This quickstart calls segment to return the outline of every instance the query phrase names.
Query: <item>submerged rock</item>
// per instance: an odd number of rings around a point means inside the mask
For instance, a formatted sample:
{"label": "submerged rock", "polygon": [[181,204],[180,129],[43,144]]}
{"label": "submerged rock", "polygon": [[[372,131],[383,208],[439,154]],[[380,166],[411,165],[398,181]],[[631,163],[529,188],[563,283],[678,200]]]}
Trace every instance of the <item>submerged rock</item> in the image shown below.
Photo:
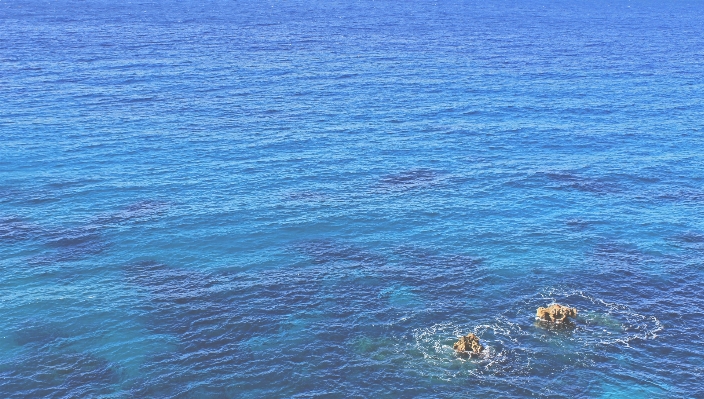
{"label": "submerged rock", "polygon": [[559,323],[567,322],[569,317],[576,317],[577,313],[577,309],[557,304],[554,304],[547,307],[548,308],[540,307],[537,309],[536,318],[542,321],[548,322]]}
{"label": "submerged rock", "polygon": [[460,337],[460,339],[455,343],[453,347],[456,351],[464,353],[477,354],[482,353],[483,347],[479,342],[479,338],[475,334],[471,333],[466,336]]}

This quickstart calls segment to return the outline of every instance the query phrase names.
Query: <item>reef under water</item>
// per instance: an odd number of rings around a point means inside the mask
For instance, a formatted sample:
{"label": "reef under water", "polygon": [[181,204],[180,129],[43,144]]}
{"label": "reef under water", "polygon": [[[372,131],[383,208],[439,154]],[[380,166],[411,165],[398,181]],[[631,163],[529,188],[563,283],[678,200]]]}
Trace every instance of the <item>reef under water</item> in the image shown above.
{"label": "reef under water", "polygon": [[[0,398],[489,398],[502,397],[675,398],[704,397],[703,276],[704,210],[704,85],[704,7],[700,2],[454,1],[259,1],[180,3],[27,0],[0,3],[0,328]],[[536,308],[565,304],[578,310],[568,323],[536,321]],[[467,335],[478,339],[483,349],[468,357],[452,347]]]}

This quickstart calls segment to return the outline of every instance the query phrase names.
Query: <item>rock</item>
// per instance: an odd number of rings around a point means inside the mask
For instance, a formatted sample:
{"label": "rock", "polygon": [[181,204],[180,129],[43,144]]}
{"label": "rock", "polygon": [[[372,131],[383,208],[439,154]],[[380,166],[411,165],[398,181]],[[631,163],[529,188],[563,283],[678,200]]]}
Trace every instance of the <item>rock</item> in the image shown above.
{"label": "rock", "polygon": [[536,318],[542,321],[548,322],[559,323],[567,322],[569,317],[576,317],[577,313],[577,309],[557,304],[554,304],[547,307],[548,308],[540,307],[537,309]]}
{"label": "rock", "polygon": [[454,345],[453,347],[456,351],[464,353],[468,352],[471,354],[479,354],[483,350],[483,346],[479,342],[479,338],[475,334],[471,333],[466,336],[461,337]]}

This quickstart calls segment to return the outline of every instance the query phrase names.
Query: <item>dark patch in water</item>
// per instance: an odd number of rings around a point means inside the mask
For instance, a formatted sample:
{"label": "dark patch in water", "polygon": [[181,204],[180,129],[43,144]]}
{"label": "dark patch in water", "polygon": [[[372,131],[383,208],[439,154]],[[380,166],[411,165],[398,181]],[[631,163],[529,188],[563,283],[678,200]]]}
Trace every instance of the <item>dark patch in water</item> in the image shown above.
{"label": "dark patch in water", "polygon": [[80,260],[90,256],[100,254],[110,245],[103,240],[97,226],[93,225],[80,228],[45,232],[43,236],[45,246],[51,249],[40,255],[36,256],[30,259],[30,263],[37,264],[46,264],[60,262]]}
{"label": "dark patch in water", "polygon": [[294,192],[286,194],[286,199],[292,201],[300,201],[313,202],[322,201],[326,200],[327,196],[323,193],[304,191]]}
{"label": "dark patch in water", "polygon": [[51,192],[32,192],[32,196],[28,197],[23,200],[26,203],[37,204],[41,204],[51,202],[56,202],[61,200],[61,198],[56,196]]}
{"label": "dark patch in water", "polygon": [[[277,331],[277,322],[252,312],[252,305],[244,295],[238,298],[235,293],[217,286],[230,283],[229,278],[220,283],[215,275],[171,267],[161,263],[147,261],[129,265],[124,272],[126,280],[134,286],[142,298],[142,305],[134,310],[140,312],[147,327],[156,333],[174,335],[178,340],[176,351],[159,354],[148,360],[144,367],[146,372],[152,368],[174,367],[180,370],[179,375],[171,377],[162,375],[146,378],[133,387],[135,397],[175,396],[179,381],[197,381],[199,374],[194,369],[209,370],[209,379],[213,381],[237,368],[237,363],[243,361],[238,344],[255,334],[271,334]],[[183,359],[187,359],[189,367],[183,368]],[[159,381],[167,385],[161,387]]]}
{"label": "dark patch in water", "polygon": [[7,217],[0,220],[0,241],[11,243],[26,241],[41,245],[46,249],[44,253],[30,258],[28,263],[35,264],[41,264],[77,260],[100,253],[109,246],[102,238],[98,226],[90,225],[72,229],[60,229],[54,230],[43,228],[32,223],[28,223],[17,217]]}
{"label": "dark patch in water", "polygon": [[18,218],[8,218],[0,219],[0,240],[6,241],[35,240],[45,246],[48,250],[29,259],[29,264],[42,265],[63,262],[80,260],[90,256],[97,255],[105,251],[110,245],[103,238],[102,230],[111,224],[115,224],[147,220],[165,210],[167,205],[165,202],[149,200],[145,200],[131,204],[120,211],[112,214],[96,218],[93,223],[76,228],[52,230],[26,223]]}
{"label": "dark patch in water", "polygon": [[663,192],[656,194],[655,197],[660,200],[684,203],[699,203],[704,202],[704,192],[696,190],[686,189],[684,190],[679,190],[675,191]]}
{"label": "dark patch in water", "polygon": [[99,180],[64,180],[60,181],[54,181],[45,185],[52,190],[59,190],[82,187],[89,183],[93,182],[97,182]]}
{"label": "dark patch in water", "polygon": [[162,213],[167,209],[169,204],[163,201],[151,200],[143,200],[129,205],[117,212],[96,218],[96,224],[117,224],[129,222],[147,221],[153,217]]}
{"label": "dark patch in water", "polygon": [[637,265],[640,265],[648,259],[645,255],[634,246],[624,243],[612,241],[604,242],[596,245],[592,253],[592,257],[599,263],[609,267],[621,266],[625,267]]}
{"label": "dark patch in water", "polygon": [[156,301],[172,302],[175,304],[187,304],[204,296],[209,285],[208,280],[208,276],[196,272],[170,267],[160,263],[147,261],[134,264],[126,268],[127,281],[143,287],[147,287],[152,299]]}
{"label": "dark patch in water", "polygon": [[686,243],[704,243],[704,234],[697,233],[695,232],[688,232],[681,234],[674,237],[675,240],[680,241]]}
{"label": "dark patch in water", "polygon": [[9,202],[17,198],[19,194],[18,190],[11,188],[4,187],[0,187],[0,203]]}
{"label": "dark patch in water", "polygon": [[[128,282],[138,287],[149,298],[144,307],[153,322],[152,327],[168,333],[176,333],[184,338],[184,343],[188,345],[212,345],[204,337],[197,338],[198,330],[205,329],[211,331],[218,331],[217,335],[229,342],[235,342],[254,333],[270,333],[276,331],[278,327],[277,323],[266,317],[249,316],[252,309],[245,309],[261,300],[277,298],[277,292],[264,292],[260,291],[253,296],[254,288],[261,289],[265,287],[251,287],[246,282],[243,287],[233,275],[212,274],[170,267],[157,262],[141,262],[128,266],[125,270],[125,275]],[[293,287],[277,286],[278,295],[291,291]],[[264,309],[265,313],[271,311],[275,314],[274,308]]]}
{"label": "dark patch in water", "polygon": [[85,227],[83,228],[53,232],[48,235],[48,239],[46,245],[53,248],[64,248],[79,247],[100,239],[100,235],[96,227]]}
{"label": "dark patch in water", "polygon": [[602,179],[584,177],[568,172],[544,172],[543,175],[549,180],[557,183],[558,185],[548,186],[552,188],[563,189],[568,189],[597,194],[604,194],[613,193],[619,191],[619,187],[615,183]]}
{"label": "dark patch in water", "polygon": [[320,239],[322,240],[313,240],[300,243],[294,246],[296,250],[303,253],[311,258],[315,263],[320,264],[343,261],[352,262],[356,264],[366,266],[384,264],[385,260],[382,256],[362,249],[350,244],[344,243],[334,240]]}
{"label": "dark patch in water", "polygon": [[16,344],[21,346],[30,344],[42,346],[61,338],[66,338],[68,335],[64,333],[61,329],[54,325],[49,325],[33,320],[31,320],[24,323],[15,330],[12,335],[12,339]]}
{"label": "dark patch in water", "polygon": [[41,227],[28,223],[17,217],[5,217],[0,219],[0,241],[11,242],[17,242],[35,238],[42,233]]}
{"label": "dark patch in water", "polygon": [[[297,387],[310,375],[337,381],[349,379],[357,385],[361,376],[369,373],[367,366],[383,367],[384,362],[398,362],[412,368],[414,364],[433,373],[446,369],[454,354],[433,354],[434,347],[452,344],[452,329],[446,335],[432,333],[427,342],[415,341],[412,326],[429,326],[449,320],[456,326],[476,326],[490,349],[487,359],[476,359],[472,383],[496,386],[507,392],[521,390],[505,382],[515,376],[570,372],[577,362],[589,365],[597,359],[604,361],[627,345],[643,347],[659,332],[659,322],[650,316],[662,313],[662,308],[629,309],[625,297],[641,304],[654,292],[644,292],[644,287],[680,296],[678,288],[694,289],[686,275],[680,283],[663,282],[634,270],[624,274],[620,268],[595,269],[556,276],[546,275],[542,279],[592,292],[591,296],[578,291],[536,297],[536,286],[548,281],[527,283],[525,279],[507,279],[503,288],[512,295],[486,297],[488,276],[479,259],[463,255],[448,255],[436,250],[412,246],[398,247],[394,261],[352,244],[330,239],[302,242],[290,248],[317,260],[311,264],[235,273],[209,273],[173,268],[150,261],[127,266],[125,276],[144,296],[144,319],[153,330],[176,335],[180,343],[176,351],[161,354],[144,363],[144,378],[133,385],[135,397],[214,395],[227,397],[233,389],[261,389],[263,380],[255,376],[271,373],[273,363],[300,369],[303,380],[291,384]],[[568,328],[538,328],[533,320],[536,307],[548,304],[553,298],[577,307],[584,317]],[[627,243],[605,242],[595,250],[608,259],[639,252]],[[360,336],[380,345],[369,353],[353,350]],[[202,382],[202,369],[208,372],[208,388],[178,391],[184,384]],[[178,376],[152,372],[166,368],[180,369]],[[395,383],[408,382],[408,372],[394,376]],[[404,306],[398,292],[413,296]],[[459,369],[452,371],[464,376],[468,370]],[[383,379],[380,373],[372,373],[372,378]],[[667,299],[661,297],[655,300],[667,305]],[[429,362],[419,351],[430,354]],[[621,287],[615,296],[613,286]]]}
{"label": "dark patch in water", "polygon": [[628,273],[632,267],[643,265],[645,261],[652,260],[633,245],[615,241],[607,241],[594,246],[591,256],[595,263],[610,268],[620,268],[623,273]]}
{"label": "dark patch in water", "polygon": [[[585,268],[569,277],[569,285],[577,288],[566,299],[567,303],[581,309],[577,319],[578,323],[585,323],[584,330],[591,336],[596,336],[609,343],[610,348],[629,345],[640,351],[641,367],[650,367],[672,377],[683,364],[694,365],[690,347],[698,347],[704,344],[699,327],[694,320],[704,313],[704,293],[698,288],[700,271],[689,266],[669,262],[667,258],[659,258],[657,262],[673,269],[672,273],[652,274],[641,271],[636,268],[626,271],[617,267]],[[662,350],[664,342],[671,353],[667,356],[659,356],[658,351]],[[600,334],[605,328],[619,334]],[[678,359],[678,366],[668,365],[673,359]]]}
{"label": "dark patch in water", "polygon": [[33,351],[0,366],[0,391],[7,392],[13,392],[22,396],[35,398],[46,397],[92,397],[110,394],[121,379],[121,373],[117,367],[104,359],[84,353],[47,350]]}
{"label": "dark patch in water", "polygon": [[438,174],[434,171],[426,169],[416,169],[388,175],[382,177],[379,182],[380,187],[387,189],[398,190],[404,190],[425,187],[430,185],[436,182],[438,178]]}
{"label": "dark patch in water", "polygon": [[689,250],[697,251],[697,255],[694,257],[698,258],[699,256],[698,252],[704,250],[704,234],[699,233],[690,231],[674,236],[669,239],[673,244],[679,247]]}
{"label": "dark patch in water", "polygon": [[463,272],[468,270],[472,270],[482,263],[482,259],[465,255],[451,254],[443,254],[433,251],[413,246],[402,246],[396,248],[394,252],[403,257],[405,262],[415,266],[423,266],[435,269],[441,274],[448,273]]}
{"label": "dark patch in water", "polygon": [[[448,255],[432,249],[405,245],[396,249],[398,265],[387,265],[384,257],[354,245],[330,239],[303,242],[291,248],[317,259],[311,264],[235,273],[208,273],[179,269],[153,262],[134,264],[125,269],[126,278],[144,295],[144,318],[154,330],[176,335],[180,342],[176,351],[155,356],[144,365],[145,378],[133,385],[135,397],[214,395],[227,397],[233,389],[261,389],[260,375],[270,374],[274,363],[302,370],[293,386],[299,387],[311,375],[341,382],[352,375],[349,380],[359,386],[360,376],[369,374],[368,365],[381,368],[385,362],[398,362],[413,369],[414,365],[433,373],[446,372],[454,354],[434,354],[433,348],[452,343],[452,329],[445,335],[432,333],[426,343],[414,340],[413,326],[429,326],[450,320],[456,326],[477,326],[491,351],[487,358],[475,360],[472,384],[499,386],[505,393],[521,390],[505,381],[521,375],[548,375],[552,372],[569,373],[576,363],[589,365],[597,359],[608,362],[612,355],[628,345],[639,348],[649,344],[661,327],[651,315],[660,316],[661,308],[632,309],[627,306],[626,297],[642,305],[654,292],[644,292],[644,287],[681,297],[677,288],[695,289],[686,275],[680,283],[662,282],[634,270],[624,274],[622,268],[601,268],[556,276],[542,276],[545,280],[586,290],[591,296],[578,291],[536,297],[536,286],[547,281],[527,283],[525,279],[506,279],[503,288],[512,295],[487,297],[487,275],[478,259],[463,255]],[[537,328],[534,321],[535,308],[550,303],[553,297],[585,311],[572,328]],[[596,249],[606,258],[639,252],[626,243],[606,242]],[[353,350],[360,337],[367,337],[381,346],[367,354]],[[178,391],[185,384],[203,382],[202,369],[208,372],[208,388]],[[409,382],[409,373],[394,375],[394,383]],[[412,301],[399,304],[399,292],[413,295]],[[150,370],[179,369],[178,375],[168,375]],[[463,368],[452,370],[462,376],[469,373]],[[371,378],[383,380],[382,374],[373,372]],[[656,301],[667,305],[667,298],[659,297]],[[702,295],[682,292],[690,297]],[[458,381],[458,389],[467,386]],[[380,361],[370,356],[383,356]]]}
{"label": "dark patch in water", "polygon": [[177,351],[160,355],[150,360],[145,368],[151,364],[180,366],[184,358],[188,360],[189,367],[162,388],[154,384],[153,380],[145,379],[134,388],[136,396],[159,396],[181,385],[177,382],[186,379],[197,382],[201,377],[197,370],[209,370],[210,387],[217,391],[233,384],[233,374],[246,374],[246,370],[265,370],[267,366],[260,359],[252,363],[254,359],[248,342],[252,339],[272,339],[267,348],[273,351],[286,363],[296,352],[289,344],[286,349],[276,342],[275,337],[282,338],[286,333],[286,320],[299,313],[306,314],[315,309],[320,300],[314,298],[317,293],[321,274],[314,273],[303,276],[291,270],[231,274],[223,273],[207,273],[170,267],[156,262],[141,262],[125,267],[125,276],[128,282],[134,285],[144,298],[141,308],[149,328],[157,332],[175,335],[179,340]]}
{"label": "dark patch in water", "polygon": [[90,224],[75,228],[65,229],[56,229],[44,228],[24,221],[17,217],[8,217],[0,218],[0,241],[13,242],[33,240],[49,249],[41,254],[28,259],[30,264],[47,264],[78,260],[101,253],[110,246],[103,238],[102,230],[113,224],[132,222],[145,221],[163,212],[167,207],[167,203],[153,200],[147,200],[134,203],[113,214],[98,217]]}
{"label": "dark patch in water", "polygon": [[585,220],[579,219],[570,219],[565,222],[566,225],[571,228],[578,230],[583,230],[587,228],[592,223],[590,222]]}
{"label": "dark patch in water", "polygon": [[454,254],[442,254],[428,249],[411,246],[402,246],[395,249],[395,253],[400,256],[400,264],[391,269],[396,271],[399,266],[403,273],[398,273],[395,277],[409,286],[424,287],[422,292],[444,296],[453,293],[460,295],[457,300],[466,294],[469,284],[478,284],[485,276],[484,272],[480,272],[476,269],[483,261],[479,258]]}

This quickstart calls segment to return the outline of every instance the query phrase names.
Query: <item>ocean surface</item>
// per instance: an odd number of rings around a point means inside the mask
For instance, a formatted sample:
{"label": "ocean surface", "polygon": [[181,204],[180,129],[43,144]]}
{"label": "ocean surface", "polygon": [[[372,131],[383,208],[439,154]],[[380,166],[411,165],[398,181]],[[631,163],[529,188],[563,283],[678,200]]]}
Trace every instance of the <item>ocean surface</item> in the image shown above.
{"label": "ocean surface", "polygon": [[[292,1],[63,1],[0,0],[0,398],[704,398],[704,1]],[[535,308],[557,302],[579,309],[574,325],[550,329],[535,322]],[[480,357],[458,358],[451,344],[473,331],[487,348]]]}

